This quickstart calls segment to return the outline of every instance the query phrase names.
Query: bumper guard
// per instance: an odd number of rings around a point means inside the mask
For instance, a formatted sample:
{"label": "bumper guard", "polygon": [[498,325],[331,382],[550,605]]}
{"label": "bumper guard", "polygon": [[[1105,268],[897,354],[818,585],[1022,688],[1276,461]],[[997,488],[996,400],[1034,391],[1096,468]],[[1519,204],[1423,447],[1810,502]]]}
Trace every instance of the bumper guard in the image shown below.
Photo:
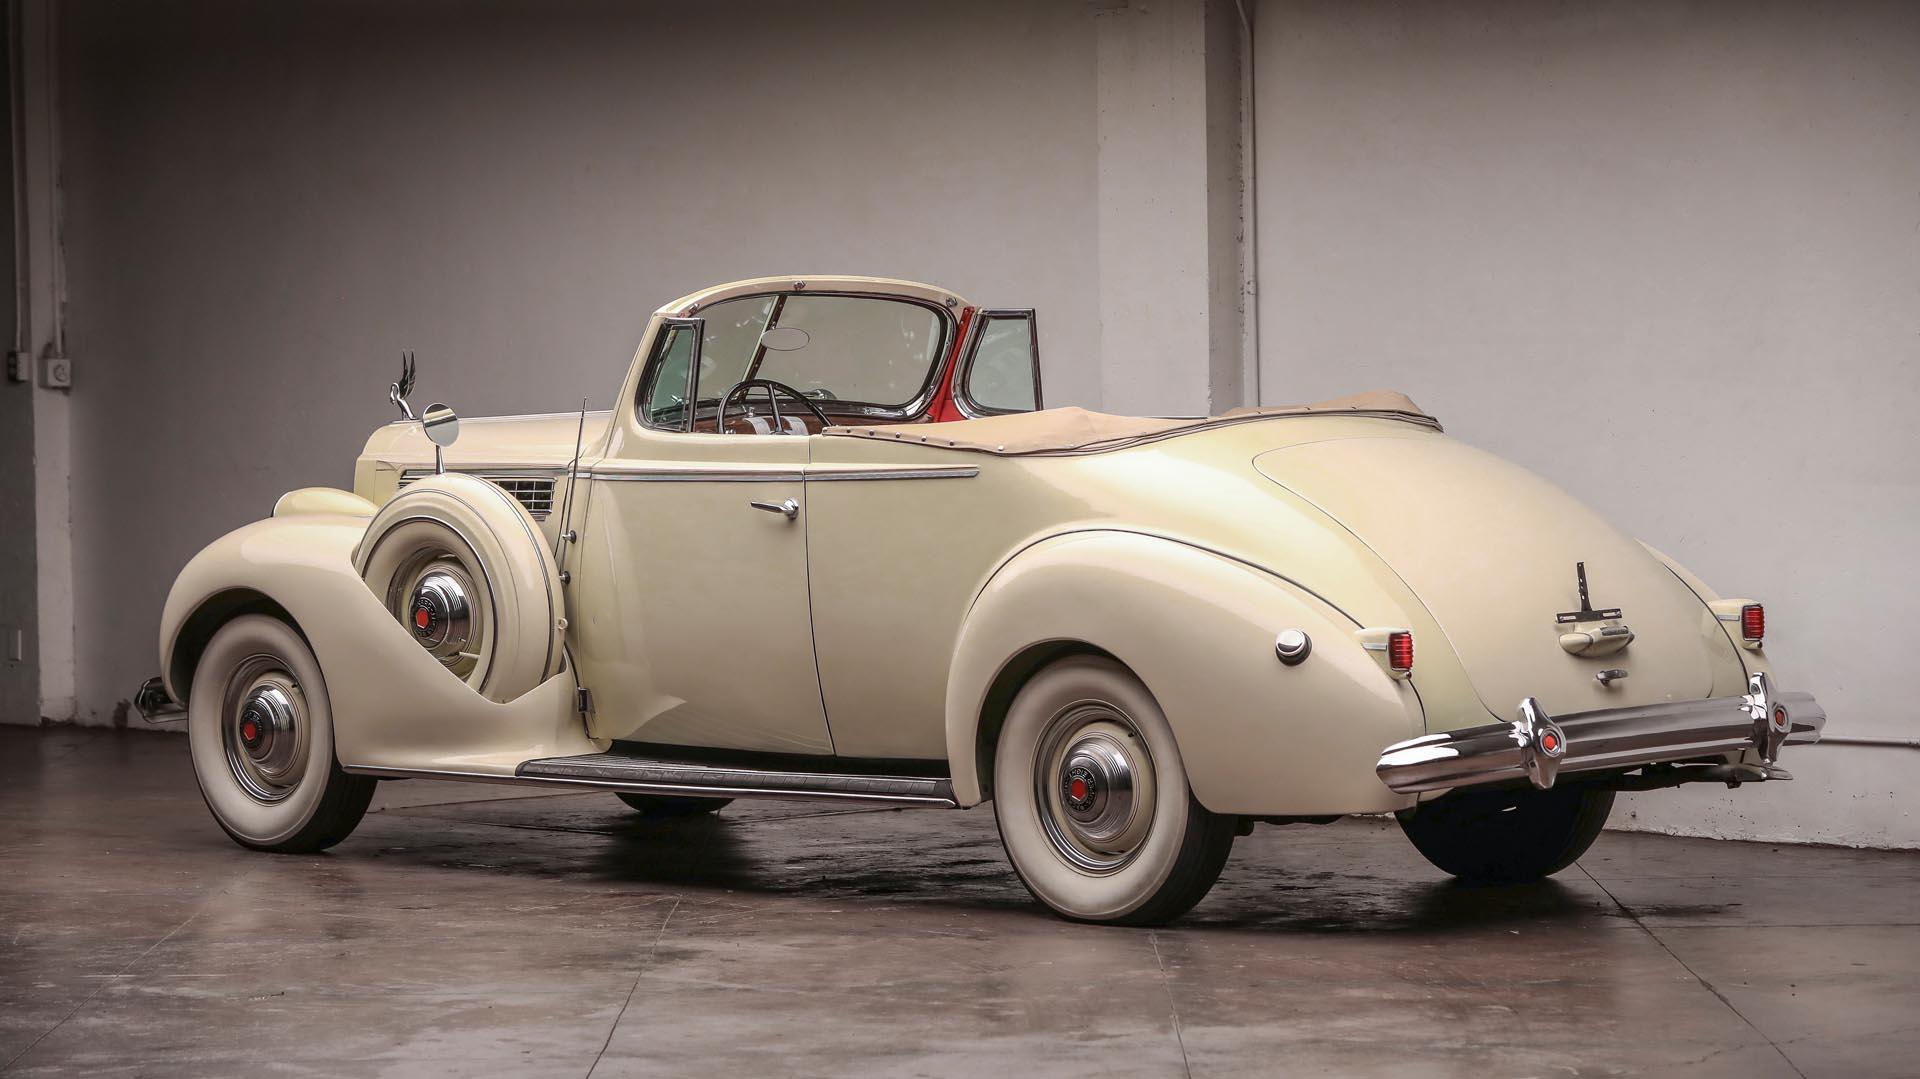
{"label": "bumper guard", "polygon": [[1559,774],[1601,770],[1626,770],[1648,765],[1755,751],[1770,765],[1784,743],[1817,743],[1827,716],[1810,693],[1776,693],[1766,672],[1751,674],[1746,695],[1583,712],[1554,719],[1531,696],[1520,702],[1517,720],[1420,737],[1391,745],[1382,752],[1375,771],[1385,785],[1397,793],[1413,793],[1526,779],[1537,789],[1551,788]]}

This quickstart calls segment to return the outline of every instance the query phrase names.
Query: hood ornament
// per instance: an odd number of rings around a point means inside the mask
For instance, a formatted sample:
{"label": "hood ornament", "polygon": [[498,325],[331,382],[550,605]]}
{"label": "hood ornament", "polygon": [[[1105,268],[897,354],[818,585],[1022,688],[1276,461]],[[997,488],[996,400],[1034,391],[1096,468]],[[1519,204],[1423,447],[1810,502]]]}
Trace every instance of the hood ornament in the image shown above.
{"label": "hood ornament", "polygon": [[398,407],[406,420],[415,420],[415,415],[407,399],[413,389],[415,381],[415,366],[414,351],[406,350],[402,353],[403,369],[400,380],[390,384],[388,394],[390,402]]}

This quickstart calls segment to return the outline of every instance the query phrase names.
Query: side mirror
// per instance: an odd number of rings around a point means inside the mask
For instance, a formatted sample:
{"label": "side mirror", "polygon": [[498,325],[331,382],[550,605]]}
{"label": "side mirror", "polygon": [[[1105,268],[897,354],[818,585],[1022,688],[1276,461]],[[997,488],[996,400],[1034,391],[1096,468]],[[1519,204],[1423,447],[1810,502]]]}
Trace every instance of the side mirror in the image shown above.
{"label": "side mirror", "polygon": [[435,445],[436,473],[444,473],[444,449],[452,445],[458,439],[459,425],[457,414],[449,407],[441,403],[434,403],[428,407],[422,416],[421,423],[426,436]]}

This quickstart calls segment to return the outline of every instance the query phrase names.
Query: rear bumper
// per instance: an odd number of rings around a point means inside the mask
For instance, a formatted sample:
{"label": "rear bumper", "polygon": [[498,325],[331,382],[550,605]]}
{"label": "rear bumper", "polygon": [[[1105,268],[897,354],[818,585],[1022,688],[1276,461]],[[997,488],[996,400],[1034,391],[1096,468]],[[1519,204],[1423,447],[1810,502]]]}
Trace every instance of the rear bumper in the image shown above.
{"label": "rear bumper", "polygon": [[1587,712],[1550,718],[1533,697],[1522,700],[1516,721],[1430,735],[1390,745],[1381,753],[1375,773],[1393,792],[1410,793],[1524,780],[1541,789],[1550,788],[1559,774],[1604,770],[1626,770],[1651,764],[1709,758],[1753,750],[1771,764],[1784,743],[1817,743],[1827,715],[1810,693],[1777,693],[1765,673],[1751,675],[1748,694]]}

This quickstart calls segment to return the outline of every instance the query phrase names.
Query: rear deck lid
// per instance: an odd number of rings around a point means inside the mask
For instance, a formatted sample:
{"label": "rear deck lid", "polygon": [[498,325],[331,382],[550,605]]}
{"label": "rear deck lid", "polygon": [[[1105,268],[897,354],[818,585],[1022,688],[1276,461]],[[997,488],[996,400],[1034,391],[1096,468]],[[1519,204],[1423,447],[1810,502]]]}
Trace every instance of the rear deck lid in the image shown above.
{"label": "rear deck lid", "polygon": [[[1536,696],[1550,713],[1566,713],[1705,696],[1712,685],[1699,601],[1642,547],[1567,494],[1522,468],[1441,435],[1337,439],[1272,450],[1253,459],[1257,470],[1334,517],[1377,554],[1408,585],[1443,630],[1483,703],[1494,716],[1511,719],[1523,697]],[[1635,638],[1624,650],[1602,657],[1570,655],[1560,642],[1568,627],[1557,616],[1581,609],[1575,564],[1584,562],[1593,608],[1616,609]],[[1595,676],[1605,669],[1625,669],[1630,677],[1604,687]]]}

